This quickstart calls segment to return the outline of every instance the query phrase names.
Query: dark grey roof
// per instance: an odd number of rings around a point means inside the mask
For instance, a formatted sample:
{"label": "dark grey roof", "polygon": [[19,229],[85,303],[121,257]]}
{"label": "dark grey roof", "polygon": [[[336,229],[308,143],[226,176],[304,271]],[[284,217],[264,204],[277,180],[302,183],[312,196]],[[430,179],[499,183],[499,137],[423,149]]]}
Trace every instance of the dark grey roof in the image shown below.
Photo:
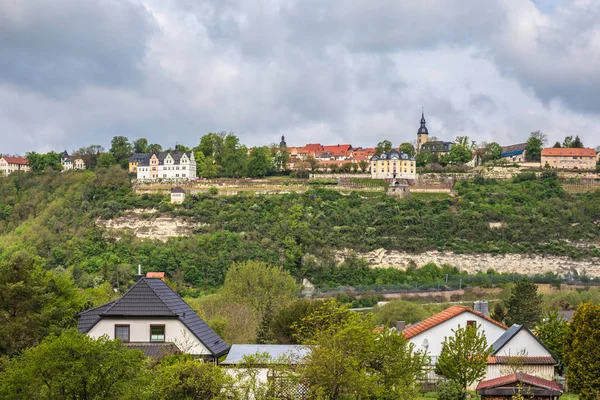
{"label": "dark grey roof", "polygon": [[78,331],[81,333],[86,333],[101,319],[100,315],[114,303],[114,301],[85,311],[79,314],[78,325]]}
{"label": "dark grey roof", "polygon": [[523,329],[531,336],[556,360],[557,360],[556,356],[548,349],[541,342],[528,328],[522,325],[514,324],[506,331],[493,343],[492,348],[492,354],[497,355],[500,350],[514,337]]}
{"label": "dark grey roof", "polygon": [[162,358],[166,356],[180,353],[179,348],[175,344],[170,342],[162,343],[131,342],[123,343],[126,346],[133,349],[137,349],[143,352],[146,357],[158,359]]}
{"label": "dark grey roof", "polygon": [[154,289],[150,287],[149,283],[150,279],[140,279],[121,297],[102,313],[101,316],[146,316],[169,317],[175,317],[178,315],[170,309],[160,297],[156,294]]}
{"label": "dark grey roof", "polygon": [[371,161],[383,160],[390,159],[415,160],[415,157],[411,157],[407,154],[403,152],[399,151],[393,148],[390,152],[386,152],[382,153],[379,155],[375,155],[371,157]]}
{"label": "dark grey roof", "polygon": [[83,333],[87,332],[103,317],[136,317],[140,316],[147,317],[151,316],[155,317],[178,318],[203,344],[216,358],[229,351],[229,346],[200,318],[196,312],[161,279],[151,278],[141,278],[120,298],[115,301],[79,314],[79,331]]}
{"label": "dark grey roof", "polygon": [[151,153],[134,153],[133,155],[129,157],[129,162],[137,162],[141,164],[146,163],[147,163],[151,155]]}
{"label": "dark grey roof", "polygon": [[454,143],[453,142],[445,141],[433,141],[431,142],[427,142],[421,145],[421,150],[424,151],[430,151],[434,153],[441,152],[449,152],[451,148]]}
{"label": "dark grey roof", "polygon": [[176,187],[171,190],[171,193],[186,193],[184,189],[180,187]]}
{"label": "dark grey roof", "polygon": [[66,150],[61,154],[61,158],[65,159],[70,157],[67,151]]}

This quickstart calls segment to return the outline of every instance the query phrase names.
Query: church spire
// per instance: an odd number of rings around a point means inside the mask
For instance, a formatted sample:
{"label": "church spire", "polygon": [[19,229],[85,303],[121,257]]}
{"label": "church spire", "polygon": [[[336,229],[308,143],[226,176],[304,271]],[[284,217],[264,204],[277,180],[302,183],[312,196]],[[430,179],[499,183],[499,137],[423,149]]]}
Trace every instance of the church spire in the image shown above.
{"label": "church spire", "polygon": [[422,107],[422,117],[420,123],[420,127],[418,131],[418,134],[428,134],[428,130],[426,126],[426,121],[424,117],[424,110]]}

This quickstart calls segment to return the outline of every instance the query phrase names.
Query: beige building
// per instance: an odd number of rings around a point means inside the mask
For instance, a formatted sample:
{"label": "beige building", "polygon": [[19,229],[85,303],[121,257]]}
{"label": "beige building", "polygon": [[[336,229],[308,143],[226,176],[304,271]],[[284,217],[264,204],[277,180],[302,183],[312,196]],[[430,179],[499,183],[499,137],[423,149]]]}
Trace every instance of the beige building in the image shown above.
{"label": "beige building", "polygon": [[595,169],[597,158],[596,150],[589,148],[544,148],[541,153],[541,166],[546,167],[562,169],[577,169],[590,170]]}
{"label": "beige building", "polygon": [[371,159],[371,175],[372,179],[409,179],[413,180],[416,179],[416,162],[414,157],[410,157],[405,153],[395,150],[392,151],[373,156]]}
{"label": "beige building", "polygon": [[0,158],[0,176],[7,176],[16,171],[29,171],[30,169],[27,159],[20,157],[12,157],[4,156]]}

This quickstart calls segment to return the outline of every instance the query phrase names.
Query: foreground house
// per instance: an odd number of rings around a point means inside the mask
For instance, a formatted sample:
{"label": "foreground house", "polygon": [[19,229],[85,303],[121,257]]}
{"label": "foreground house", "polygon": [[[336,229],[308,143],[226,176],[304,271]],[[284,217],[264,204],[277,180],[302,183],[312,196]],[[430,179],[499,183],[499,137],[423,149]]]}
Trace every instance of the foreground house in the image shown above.
{"label": "foreground house", "polygon": [[492,345],[493,350],[492,355],[488,359],[488,363],[486,379],[491,379],[518,372],[523,372],[530,375],[551,380],[554,378],[554,369],[558,362],[556,358],[539,340],[527,327],[515,324],[509,329],[499,338]]}
{"label": "foreground house", "polygon": [[229,351],[229,346],[199,317],[197,313],[174,292],[162,279],[142,277],[119,299],[79,314],[78,331],[95,338],[105,335],[112,339],[120,339],[127,345],[142,350],[149,356],[179,352],[188,354],[214,362]]}
{"label": "foreground house", "polygon": [[556,382],[522,373],[517,373],[505,376],[480,382],[476,389],[482,400],[512,400],[516,394],[521,393],[526,399],[555,400],[559,399],[563,392],[561,385]]}
{"label": "foreground house", "polygon": [[0,158],[0,176],[7,176],[16,171],[29,171],[30,169],[27,159],[20,157],[14,157],[4,156]]}

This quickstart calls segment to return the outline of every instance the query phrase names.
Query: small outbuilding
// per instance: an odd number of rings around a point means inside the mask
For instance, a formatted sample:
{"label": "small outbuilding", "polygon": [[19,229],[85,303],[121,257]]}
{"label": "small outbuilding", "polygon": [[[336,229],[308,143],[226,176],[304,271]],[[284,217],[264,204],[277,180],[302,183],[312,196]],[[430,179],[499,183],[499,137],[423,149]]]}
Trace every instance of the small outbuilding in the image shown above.
{"label": "small outbuilding", "polygon": [[171,190],[171,203],[182,203],[185,199],[186,193],[184,189],[180,187],[176,187]]}
{"label": "small outbuilding", "polygon": [[482,400],[509,400],[519,393],[523,395],[523,398],[541,400],[558,400],[563,393],[563,389],[559,383],[538,377],[522,373],[513,374],[480,382],[476,389]]}

